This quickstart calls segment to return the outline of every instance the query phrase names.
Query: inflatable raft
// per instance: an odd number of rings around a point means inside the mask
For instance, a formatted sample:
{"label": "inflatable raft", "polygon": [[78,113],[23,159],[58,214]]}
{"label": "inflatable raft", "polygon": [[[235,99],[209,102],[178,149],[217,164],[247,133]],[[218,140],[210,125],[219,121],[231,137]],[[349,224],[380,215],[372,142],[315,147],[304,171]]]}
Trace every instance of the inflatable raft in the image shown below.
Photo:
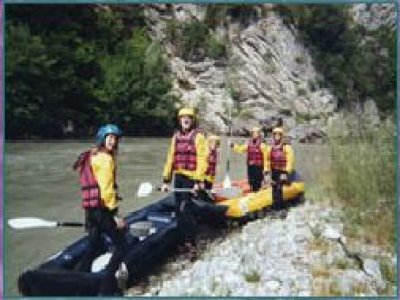
{"label": "inflatable raft", "polygon": [[219,205],[227,207],[226,216],[229,218],[244,218],[258,212],[272,207],[276,200],[277,190],[275,189],[282,188],[282,193],[283,203],[299,201],[303,199],[304,195],[304,183],[297,173],[293,173],[292,182],[287,185],[283,184],[279,187],[269,187],[256,192],[251,192],[246,180],[240,180],[232,183],[233,186],[243,187],[242,196],[237,197],[225,200],[221,200],[217,199],[217,205]]}
{"label": "inflatable raft", "polygon": [[[124,273],[126,284],[131,284],[175,249],[181,238],[181,230],[178,226],[172,212],[174,208],[173,197],[169,195],[156,203],[129,214],[125,219],[131,230],[126,230],[126,236],[130,249],[125,258]],[[98,294],[101,280],[105,274],[103,266],[92,266],[92,272],[83,272],[74,270],[84,253],[88,243],[87,238],[84,237],[54,255],[34,269],[23,272],[18,278],[18,287],[21,294],[25,296],[94,296]],[[99,252],[99,256],[110,251],[111,243],[108,237],[104,236],[104,247]],[[136,224],[148,224],[147,228],[134,225]]]}
{"label": "inflatable raft", "polygon": [[[125,219],[127,224],[126,237],[129,249],[124,258],[124,262],[116,274],[117,279],[121,284],[121,290],[125,286],[132,286],[154,267],[169,256],[176,252],[176,248],[182,240],[184,229],[177,224],[174,212],[175,207],[173,194],[170,194],[157,202],[139,210],[131,213]],[[24,296],[95,296],[99,294],[100,284],[105,275],[104,268],[107,264],[110,257],[112,244],[110,239],[103,235],[103,248],[99,250],[98,258],[93,263],[91,272],[77,271],[77,267],[85,252],[88,242],[86,236],[54,255],[38,266],[21,274],[18,279],[18,286],[20,293]],[[202,223],[211,223],[218,219],[224,219],[227,208],[195,199],[190,207]]]}
{"label": "inflatable raft", "polygon": [[[182,240],[184,228],[179,227],[174,214],[174,198],[172,193],[157,202],[129,214],[125,219],[129,229],[125,231],[128,244],[128,252],[125,256],[124,261],[116,275],[123,286],[132,286],[154,267],[176,251],[176,247]],[[91,272],[77,271],[77,267],[85,252],[88,242],[85,236],[36,267],[22,273],[18,279],[18,286],[20,293],[24,296],[95,296],[99,294],[100,284],[105,275],[104,267],[108,264],[106,258],[111,251],[112,244],[108,236],[103,236],[103,248],[99,250],[99,257],[93,264]],[[201,199],[194,199],[189,209],[196,215],[199,222],[214,225],[232,219],[246,218],[255,212],[260,211],[271,206],[274,200],[274,193],[272,188],[268,188],[255,193],[248,193],[242,196],[219,202],[215,202],[210,198],[208,202]],[[304,183],[298,180],[293,182],[288,186],[282,186],[283,201],[294,201],[304,194]]]}

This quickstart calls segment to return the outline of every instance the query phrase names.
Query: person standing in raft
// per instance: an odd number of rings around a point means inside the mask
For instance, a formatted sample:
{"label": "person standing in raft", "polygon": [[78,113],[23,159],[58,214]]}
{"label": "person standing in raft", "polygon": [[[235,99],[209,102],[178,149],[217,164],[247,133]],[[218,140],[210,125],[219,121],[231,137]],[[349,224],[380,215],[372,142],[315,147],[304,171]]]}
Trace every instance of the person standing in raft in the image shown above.
{"label": "person standing in raft", "polygon": [[206,190],[212,190],[213,185],[215,181],[216,172],[218,160],[218,150],[220,146],[220,139],[218,136],[214,135],[211,134],[207,139],[208,145],[207,167],[207,169],[205,175],[204,186]]}
{"label": "person standing in raft", "polygon": [[191,210],[193,194],[197,194],[200,188],[200,184],[203,184],[207,167],[207,142],[204,135],[197,128],[195,112],[192,108],[181,108],[178,113],[179,128],[173,135],[167,156],[163,174],[163,180],[162,191],[168,191],[170,183],[174,175],[174,188],[187,188],[192,189],[192,193],[175,193],[175,210],[178,224],[182,226],[185,230],[184,239],[184,249],[191,252],[195,251],[195,222]]}
{"label": "person standing in raft", "polygon": [[125,229],[126,225],[123,219],[117,215],[118,207],[118,198],[116,188],[116,173],[115,158],[118,147],[119,139],[122,135],[121,131],[116,125],[109,124],[99,128],[97,134],[97,143],[96,147],[81,154],[72,168],[79,171],[82,197],[82,205],[85,211],[85,226],[88,233],[88,237],[89,245],[79,267],[81,271],[89,272],[93,261],[102,247],[102,233],[110,237],[115,247],[110,260],[106,268],[106,275],[101,284],[99,292],[102,295],[113,295],[117,290],[117,283],[114,275],[122,261],[127,245],[125,238]]}
{"label": "person standing in raft", "polygon": [[267,151],[267,145],[263,142],[261,134],[261,130],[258,126],[251,129],[251,137],[247,144],[240,145],[232,143],[230,146],[235,152],[240,154],[246,152],[247,152],[247,169],[248,181],[252,191],[255,192],[261,188],[264,177],[264,172],[266,171],[267,159],[266,155]]}
{"label": "person standing in raft", "polygon": [[286,143],[284,140],[284,129],[280,126],[274,128],[272,132],[273,136],[272,142],[273,141],[272,145],[267,147],[267,154],[266,152],[267,161],[265,175],[265,182],[268,184],[273,183],[274,203],[274,208],[281,208],[283,203],[282,184],[290,184],[291,181],[293,181],[295,175],[294,168],[294,153],[291,145]]}

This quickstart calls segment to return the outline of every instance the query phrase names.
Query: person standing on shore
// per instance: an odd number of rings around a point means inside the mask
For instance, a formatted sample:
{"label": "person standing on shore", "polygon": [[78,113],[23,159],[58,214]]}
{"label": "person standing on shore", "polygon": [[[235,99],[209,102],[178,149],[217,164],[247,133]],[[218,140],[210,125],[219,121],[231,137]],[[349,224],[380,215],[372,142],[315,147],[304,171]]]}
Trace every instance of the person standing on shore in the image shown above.
{"label": "person standing on shore", "polygon": [[294,153],[293,149],[291,145],[285,142],[284,137],[284,131],[282,127],[275,127],[272,132],[273,134],[273,141],[272,145],[267,147],[267,151],[266,155],[267,161],[265,171],[265,184],[273,184],[274,200],[275,201],[274,206],[277,208],[281,208],[283,202],[282,189],[282,184],[289,184],[293,179],[295,175],[294,168]]}
{"label": "person standing on shore", "polygon": [[193,194],[197,194],[204,180],[207,167],[207,142],[203,133],[201,133],[197,127],[194,109],[190,108],[181,108],[178,113],[179,128],[173,135],[168,152],[163,174],[163,180],[162,191],[168,191],[170,182],[174,176],[174,188],[185,188],[192,189],[192,193],[188,192],[175,192],[175,210],[178,224],[184,228],[184,246],[187,251],[195,251],[195,234],[196,232],[195,219],[192,215],[192,200]]}
{"label": "person standing on shore", "polygon": [[230,146],[233,148],[234,152],[241,154],[247,152],[247,169],[248,181],[252,191],[255,192],[261,188],[264,177],[264,171],[266,171],[267,161],[267,145],[263,142],[261,134],[261,130],[258,126],[251,129],[251,137],[247,143],[241,145],[232,143]]}
{"label": "person standing on shore", "polygon": [[89,272],[92,264],[102,246],[103,241],[102,234],[105,234],[110,237],[115,247],[112,254],[110,261],[106,267],[106,275],[101,283],[99,294],[105,296],[114,295],[117,291],[117,285],[115,274],[121,263],[127,247],[127,243],[125,239],[125,230],[126,225],[123,219],[118,216],[118,198],[116,188],[116,170],[115,159],[120,138],[122,133],[118,126],[111,124],[100,127],[97,133],[97,143],[96,147],[80,154],[72,169],[79,171],[82,197],[82,205],[85,211],[85,226],[88,233],[88,238],[89,244],[79,267],[81,271]]}

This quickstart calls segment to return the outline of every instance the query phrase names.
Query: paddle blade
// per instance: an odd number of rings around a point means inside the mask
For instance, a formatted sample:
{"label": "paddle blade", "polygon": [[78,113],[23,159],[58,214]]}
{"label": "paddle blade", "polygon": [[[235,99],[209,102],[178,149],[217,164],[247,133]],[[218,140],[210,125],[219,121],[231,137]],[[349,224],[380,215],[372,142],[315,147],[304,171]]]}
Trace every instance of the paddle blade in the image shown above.
{"label": "paddle blade", "polygon": [[47,227],[57,227],[58,223],[54,221],[49,221],[38,218],[30,217],[24,217],[20,218],[8,219],[8,225],[12,228],[17,230],[22,229],[36,228]]}
{"label": "paddle blade", "polygon": [[219,190],[215,190],[215,194],[220,197],[228,199],[234,198],[242,196],[242,190],[238,187],[233,186],[229,188],[224,188]]}
{"label": "paddle blade", "polygon": [[153,190],[153,185],[149,182],[143,182],[145,183],[141,183],[138,189],[137,193],[137,197],[145,197],[149,195],[150,195]]}
{"label": "paddle blade", "polygon": [[223,184],[223,188],[231,188],[232,186],[232,185],[229,175],[227,174],[224,179]]}

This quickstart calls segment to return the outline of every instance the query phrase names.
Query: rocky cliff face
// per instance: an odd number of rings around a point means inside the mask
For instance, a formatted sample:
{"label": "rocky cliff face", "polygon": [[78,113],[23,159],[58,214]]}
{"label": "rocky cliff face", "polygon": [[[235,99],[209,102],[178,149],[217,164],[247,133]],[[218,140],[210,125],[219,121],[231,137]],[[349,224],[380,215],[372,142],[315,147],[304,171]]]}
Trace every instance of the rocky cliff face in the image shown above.
{"label": "rocky cliff face", "polygon": [[396,19],[396,8],[395,4],[387,3],[377,4],[379,3],[373,3],[369,4],[363,3],[361,4],[356,4],[351,7],[350,11],[355,22],[359,24],[364,26],[368,30],[375,30],[384,25],[390,26],[391,28],[395,29]]}
{"label": "rocky cliff face", "polygon": [[[267,129],[272,126],[276,117],[282,117],[285,125],[290,131],[292,138],[304,139],[307,135],[324,136],[328,124],[337,119],[337,101],[331,90],[324,87],[323,77],[316,71],[310,54],[298,38],[297,28],[285,25],[272,4],[254,5],[254,14],[245,22],[226,16],[225,21],[211,32],[218,38],[225,40],[227,45],[227,53],[224,58],[218,60],[207,57],[197,61],[188,61],[179,56],[173,44],[168,40],[166,32],[168,19],[183,22],[194,20],[203,21],[206,15],[206,5],[178,4],[175,5],[145,5],[145,11],[151,36],[165,46],[171,69],[173,84],[172,93],[185,104],[198,107],[204,128],[218,132],[228,132],[229,107],[234,106],[233,115],[233,123],[235,134],[245,134],[248,128],[254,125],[264,125]],[[379,26],[379,21],[371,22],[369,18],[379,19],[383,22],[393,22],[391,7],[369,6],[361,4],[353,7],[352,12],[356,21],[369,26]]]}

